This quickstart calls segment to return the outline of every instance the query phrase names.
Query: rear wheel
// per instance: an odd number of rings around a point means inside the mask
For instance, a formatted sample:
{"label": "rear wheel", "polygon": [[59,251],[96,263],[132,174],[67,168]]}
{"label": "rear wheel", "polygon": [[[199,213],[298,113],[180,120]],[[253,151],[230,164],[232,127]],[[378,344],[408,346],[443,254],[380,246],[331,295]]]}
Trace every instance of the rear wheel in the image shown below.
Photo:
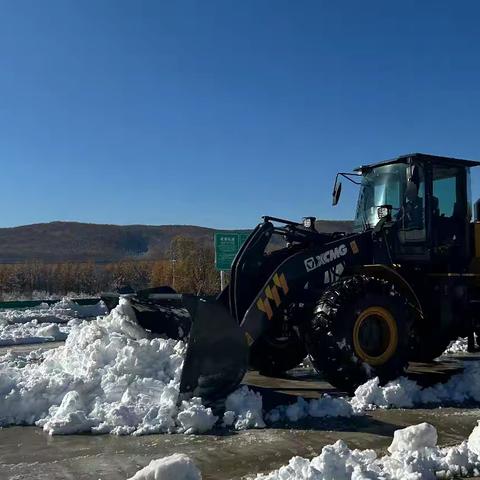
{"label": "rear wheel", "polygon": [[372,277],[357,275],[344,278],[333,284],[323,292],[315,307],[313,317],[306,334],[307,348],[316,369],[322,372],[330,383],[341,390],[352,392],[360,385],[369,379],[378,376],[382,384],[403,374],[415,347],[414,323],[417,316],[416,310],[403,295],[397,291],[393,283]]}

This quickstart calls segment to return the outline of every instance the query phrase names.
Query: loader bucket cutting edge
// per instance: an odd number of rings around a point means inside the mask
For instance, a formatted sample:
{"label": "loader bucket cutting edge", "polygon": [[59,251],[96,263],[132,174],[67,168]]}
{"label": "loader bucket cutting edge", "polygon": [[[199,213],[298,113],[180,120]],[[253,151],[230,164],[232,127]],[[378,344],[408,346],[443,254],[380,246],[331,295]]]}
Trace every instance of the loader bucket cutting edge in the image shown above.
{"label": "loader bucket cutting edge", "polygon": [[201,397],[205,404],[211,404],[226,397],[230,393],[241,383],[248,366],[248,346],[244,335],[238,324],[223,305],[215,301],[209,301],[196,297],[190,297],[184,296],[184,302],[191,315],[193,320],[181,377],[180,388],[181,394]]}

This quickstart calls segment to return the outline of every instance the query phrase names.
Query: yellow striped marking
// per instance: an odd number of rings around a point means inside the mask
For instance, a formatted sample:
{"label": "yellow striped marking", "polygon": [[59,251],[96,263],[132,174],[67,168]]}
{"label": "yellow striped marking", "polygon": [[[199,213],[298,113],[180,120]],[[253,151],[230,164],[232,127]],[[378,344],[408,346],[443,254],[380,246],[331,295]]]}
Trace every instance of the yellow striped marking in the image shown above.
{"label": "yellow striped marking", "polygon": [[268,285],[265,289],[265,294],[268,299],[273,300],[274,300],[276,308],[277,307],[279,306],[281,302],[279,294],[276,286],[275,285],[271,287],[269,286]]}
{"label": "yellow striped marking", "polygon": [[286,278],[283,273],[279,275],[276,272],[273,277],[273,285],[267,285],[264,290],[265,298],[258,299],[257,304],[258,309],[266,314],[269,320],[273,317],[272,305],[270,304],[270,300],[273,300],[275,307],[279,307],[282,302],[279,289],[286,295],[289,290]]}
{"label": "yellow striped marking", "polygon": [[257,307],[260,311],[264,312],[269,320],[273,317],[273,312],[269,302],[268,298],[263,299],[265,300],[259,299],[257,302]]}
{"label": "yellow striped marking", "polygon": [[251,346],[254,342],[254,341],[251,335],[247,332],[245,332],[245,336],[246,340],[248,346]]}
{"label": "yellow striped marking", "polygon": [[280,277],[276,272],[273,277],[274,284],[278,287],[282,288],[283,292],[286,296],[289,290],[285,275],[281,273]]}

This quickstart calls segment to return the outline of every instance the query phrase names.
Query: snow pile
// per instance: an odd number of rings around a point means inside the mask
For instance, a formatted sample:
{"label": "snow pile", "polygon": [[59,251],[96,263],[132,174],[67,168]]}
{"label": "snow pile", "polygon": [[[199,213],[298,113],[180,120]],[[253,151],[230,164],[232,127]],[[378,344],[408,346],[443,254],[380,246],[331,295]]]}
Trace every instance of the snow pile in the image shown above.
{"label": "snow pile", "polygon": [[26,323],[10,324],[4,320],[0,320],[0,346],[7,346],[23,344],[44,343],[44,342],[65,340],[70,329],[69,326],[63,326],[59,327],[58,324],[53,323],[39,324],[36,319]]}
{"label": "snow pile", "polygon": [[443,355],[459,353],[467,352],[468,341],[466,337],[461,339],[461,337],[456,340],[452,341],[443,353]]}
{"label": "snow pile", "polygon": [[148,339],[144,330],[133,321],[134,313],[127,300],[121,299],[120,305],[108,315],[73,327],[64,346],[44,352],[37,363],[15,361],[13,357],[5,357],[1,360],[0,379],[0,426],[12,424],[38,424],[51,434],[64,434],[78,432],[125,434],[141,434],[165,432],[201,432],[211,429],[217,420],[210,409],[204,407],[199,399],[193,399],[177,407],[180,377],[186,345],[180,341],[158,338]]}
{"label": "snow pile", "polygon": [[200,472],[192,460],[187,456],[183,454],[174,454],[174,455],[151,461],[149,465],[138,471],[134,476],[129,478],[128,480],[201,480],[202,477]]}
{"label": "snow pile", "polygon": [[0,311],[0,322],[5,321],[10,324],[19,323],[27,323],[36,320],[40,323],[66,323],[75,318],[85,318],[94,317],[107,314],[108,310],[104,302],[101,301],[93,305],[80,305],[68,298],[64,298],[51,306],[46,303],[43,303],[35,307],[27,309],[9,309]]}
{"label": "snow pile", "polygon": [[31,309],[4,310],[0,311],[0,346],[6,346],[22,344],[44,343],[44,342],[65,340],[72,326],[80,323],[84,319],[107,314],[106,305],[101,301],[94,305],[81,306],[71,300],[65,298],[50,307],[46,302]]}
{"label": "snow pile", "polygon": [[410,408],[414,406],[425,404],[442,404],[453,405],[463,404],[469,401],[480,402],[480,384],[478,380],[480,373],[480,362],[469,362],[464,364],[464,371],[453,376],[445,383],[439,383],[427,388],[422,388],[415,382],[404,377],[399,378],[380,387],[378,378],[371,379],[364,384],[358,387],[350,402],[355,412],[360,413],[365,410],[370,409],[376,406],[384,408]]}
{"label": "snow pile", "polygon": [[300,457],[293,457],[286,466],[265,475],[256,475],[256,480],[327,480],[368,479],[413,480],[443,478],[451,478],[455,476],[479,475],[480,460],[478,456],[480,445],[480,426],[475,427],[468,440],[457,446],[445,448],[437,448],[437,431],[431,424],[423,423],[395,431],[393,442],[388,449],[389,454],[379,458],[374,450],[351,450],[341,439],[332,445],[325,446],[320,455],[310,460]]}
{"label": "snow pile", "polygon": [[291,422],[295,422],[307,417],[349,417],[353,415],[354,411],[348,400],[344,398],[333,398],[326,394],[320,398],[307,401],[299,396],[295,404],[279,406],[270,411],[266,416],[267,421],[273,423],[287,420]]}
{"label": "snow pile", "polygon": [[[42,353],[33,352],[26,357],[10,354],[0,357],[0,427],[13,424],[37,424],[51,434],[65,434],[83,432],[123,434],[141,434],[179,432],[188,434],[209,431],[218,422],[238,430],[265,427],[261,395],[243,387],[228,396],[224,416],[220,419],[196,397],[178,404],[180,378],[186,348],[184,342],[171,339],[151,338],[134,320],[134,313],[127,299],[121,298],[119,306],[108,315],[84,323],[80,315],[95,313],[93,308],[85,309],[65,299],[58,306],[37,308],[37,311],[75,312],[67,325],[55,323],[42,325],[35,320],[24,323],[10,324],[4,319],[0,321],[5,329],[22,328],[40,339],[63,339],[70,329],[65,345]],[[480,362],[466,362],[464,371],[451,377],[448,382],[423,389],[414,381],[402,377],[381,387],[377,379],[372,379],[359,387],[352,398],[334,398],[326,395],[314,400],[297,399],[295,403],[277,407],[264,416],[267,422],[295,422],[308,417],[349,417],[362,414],[371,408],[402,408],[425,404],[462,404],[469,401],[480,402]],[[104,308],[99,304],[95,308]]]}
{"label": "snow pile", "polygon": [[410,408],[422,405],[460,405],[470,402],[480,402],[480,362],[464,362],[463,371],[454,375],[445,383],[439,383],[427,388],[422,387],[412,380],[402,377],[381,386],[378,378],[371,379],[357,388],[352,398],[343,397],[333,398],[325,394],[321,398],[308,401],[298,397],[296,403],[277,407],[268,413],[265,418],[270,423],[290,421],[294,422],[309,417],[349,417],[353,415],[362,415],[367,411],[378,407],[383,408]]}

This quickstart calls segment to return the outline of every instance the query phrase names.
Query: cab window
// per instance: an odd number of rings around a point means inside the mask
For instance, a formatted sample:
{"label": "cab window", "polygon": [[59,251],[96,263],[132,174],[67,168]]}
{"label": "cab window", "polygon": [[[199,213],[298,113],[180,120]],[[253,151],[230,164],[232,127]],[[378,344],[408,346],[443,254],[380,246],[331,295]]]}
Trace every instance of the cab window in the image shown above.
{"label": "cab window", "polygon": [[462,170],[456,167],[435,166],[433,170],[433,195],[434,199],[433,212],[434,216],[447,217],[454,217],[455,215],[462,214],[461,210],[462,200],[460,197],[462,190]]}

